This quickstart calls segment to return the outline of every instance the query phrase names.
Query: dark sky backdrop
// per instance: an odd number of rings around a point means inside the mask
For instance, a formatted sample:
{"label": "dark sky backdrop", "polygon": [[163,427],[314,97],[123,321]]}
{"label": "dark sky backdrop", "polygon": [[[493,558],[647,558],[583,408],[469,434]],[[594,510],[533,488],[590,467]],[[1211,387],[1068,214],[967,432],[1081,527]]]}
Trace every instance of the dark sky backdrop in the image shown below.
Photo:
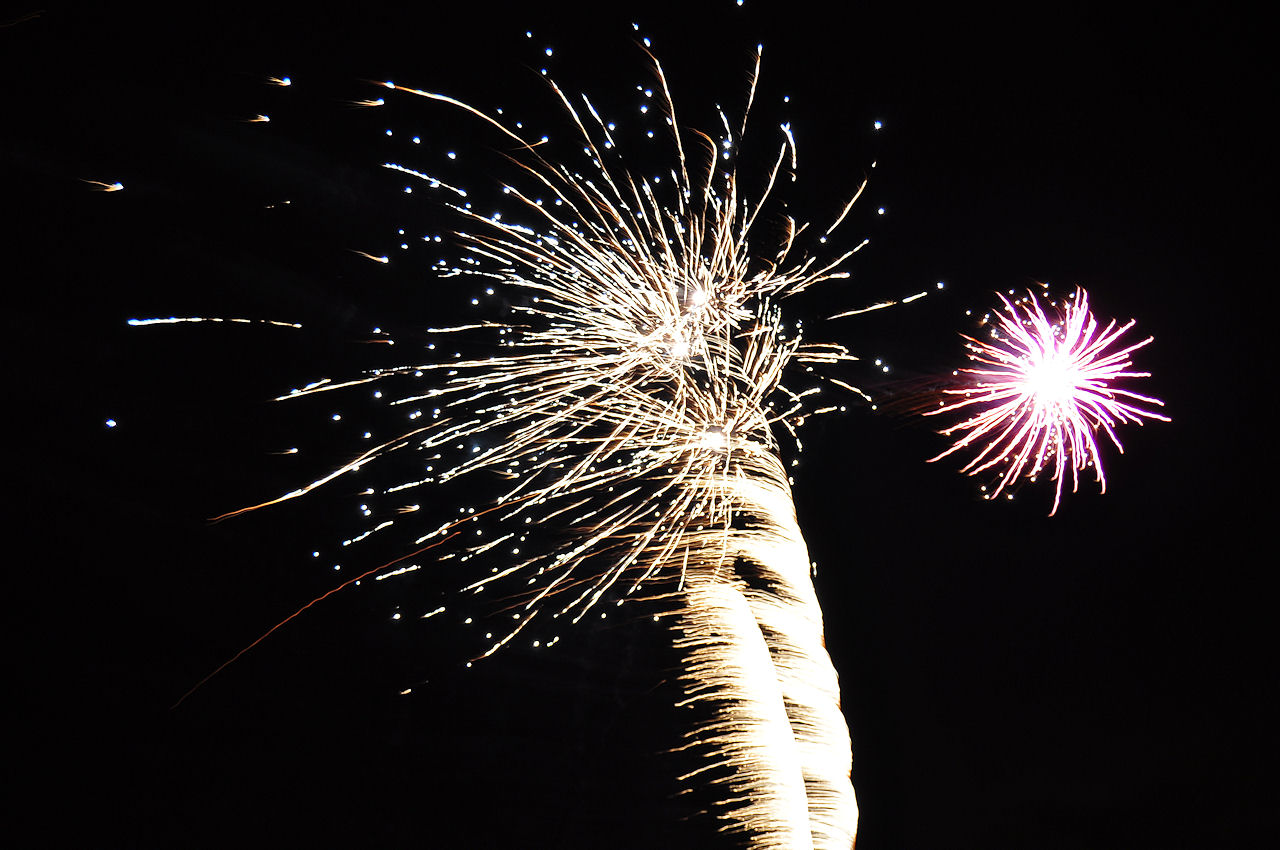
{"label": "dark sky backdrop", "polygon": [[[466,4],[447,12],[364,3],[333,11],[203,7],[165,15],[60,9],[0,29],[0,167],[4,168],[10,468],[16,470],[9,594],[18,737],[40,755],[13,771],[35,799],[56,802],[47,836],[90,833],[100,846],[223,846],[235,842],[494,847],[722,847],[670,781],[675,714],[662,632],[640,620],[581,628],[548,655],[515,650],[473,671],[458,666],[471,645],[453,615],[415,624],[460,576],[456,572],[345,592],[314,608],[170,712],[174,699],[266,628],[335,583],[308,555],[349,532],[346,491],[212,526],[206,517],[288,490],[343,458],[348,445],[316,407],[288,410],[264,400],[303,381],[376,363],[387,349],[359,344],[374,324],[408,330],[463,315],[476,284],[432,279],[422,253],[384,268],[348,251],[390,249],[395,226],[442,230],[448,222],[421,199],[408,204],[378,165],[387,155],[380,123],[404,122],[435,153],[457,146],[472,185],[492,180],[495,139],[462,115],[423,101],[377,115],[343,105],[385,77],[489,106],[505,103],[554,130],[557,116],[529,68],[542,44],[555,45],[554,76],[616,115],[632,108],[644,67],[628,22],[652,36],[686,123],[715,130],[712,102],[737,115],[755,42],[766,45],[754,140],[771,153],[780,120],[793,122],[802,176],[786,197],[797,217],[824,220],[877,160],[867,198],[842,231],[845,244],[872,237],[847,282],[792,308],[810,318],[947,280],[947,292],[915,305],[812,330],[896,367],[886,379],[856,368],[843,375],[887,393],[922,388],[960,364],[964,309],[990,307],[995,289],[1087,285],[1098,313],[1136,319],[1157,341],[1138,357],[1174,422],[1124,430],[1125,456],[1107,448],[1109,493],[1089,482],[1050,520],[1045,486],[1026,488],[1013,504],[985,504],[952,464],[923,463],[946,444],[924,422],[858,410],[811,426],[795,489],[853,735],[862,848],[1098,848],[1239,846],[1275,814],[1268,776],[1273,546],[1262,544],[1273,484],[1263,453],[1262,399],[1271,395],[1258,332],[1272,275],[1259,259],[1272,234],[1261,126],[1276,93],[1249,20],[1167,13],[1137,18],[1073,9],[818,12],[818,4],[722,1],[606,12],[589,4]],[[176,314],[300,319],[307,331],[217,325],[127,329],[125,318]],[[400,553],[375,549],[345,558],[346,574]],[[124,193],[94,193],[84,180],[124,181]],[[313,452],[283,459],[267,452],[301,442]],[[265,76],[287,74],[292,89],[263,86]]]}

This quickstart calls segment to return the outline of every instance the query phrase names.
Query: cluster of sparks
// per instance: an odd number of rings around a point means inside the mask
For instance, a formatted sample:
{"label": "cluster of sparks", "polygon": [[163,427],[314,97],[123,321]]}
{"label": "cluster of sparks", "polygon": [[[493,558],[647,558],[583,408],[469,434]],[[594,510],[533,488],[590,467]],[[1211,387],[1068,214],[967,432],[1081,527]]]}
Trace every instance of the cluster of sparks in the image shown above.
{"label": "cluster of sparks", "polygon": [[[576,621],[602,606],[640,597],[663,600],[688,663],[679,675],[692,702],[709,707],[710,718],[690,731],[686,747],[706,753],[707,765],[689,774],[723,786],[725,829],[751,835],[756,847],[849,847],[856,827],[848,731],[840,711],[838,681],[822,640],[822,622],[778,441],[810,416],[842,407],[813,403],[820,386],[789,390],[783,374],[855,359],[842,345],[806,342],[782,317],[778,302],[825,281],[849,277],[841,267],[865,242],[833,258],[820,259],[795,247],[808,226],[767,206],[778,182],[794,178],[795,144],[788,124],[757,198],[747,198],[731,161],[744,133],[759,70],[759,51],[742,120],[734,123],[722,112],[719,138],[681,129],[661,66],[651,55],[656,85],[643,90],[666,122],[674,154],[668,174],[642,178],[625,166],[610,124],[585,96],[575,101],[547,79],[589,164],[585,173],[541,155],[542,140],[530,142],[497,118],[450,97],[386,83],[385,87],[451,105],[489,124],[510,144],[519,179],[504,186],[515,214],[485,216],[475,212],[464,190],[397,162],[384,166],[458,198],[449,204],[465,223],[454,240],[471,255],[436,274],[488,277],[504,290],[510,316],[428,331],[474,340],[489,336],[494,354],[375,369],[347,381],[321,380],[279,398],[296,399],[348,387],[418,382],[389,403],[410,410],[411,426],[311,483],[240,513],[296,498],[394,453],[413,452],[426,459],[421,477],[380,489],[384,497],[486,470],[510,482],[486,510],[465,512],[417,537],[419,551],[459,538],[440,555],[497,564],[465,589],[477,592],[515,581],[521,590],[508,596],[508,626],[490,632],[487,657],[545,618]],[[824,243],[862,194],[863,183],[817,239]],[[767,218],[773,248],[763,252],[750,240]],[[552,545],[525,544],[551,527],[566,532]],[[363,534],[361,540],[397,523],[390,517]]]}
{"label": "cluster of sparks", "polygon": [[1096,434],[1100,431],[1123,453],[1115,428],[1124,423],[1141,424],[1143,419],[1170,420],[1150,407],[1163,407],[1161,400],[1125,389],[1124,380],[1151,376],[1147,372],[1133,371],[1130,355],[1153,341],[1151,337],[1129,344],[1121,339],[1136,323],[1132,320],[1120,326],[1113,320],[1101,327],[1089,308],[1087,293],[1079,287],[1051,319],[1033,291],[1015,301],[999,295],[1003,306],[991,328],[989,341],[965,337],[970,359],[982,365],[960,371],[972,378],[968,387],[943,391],[963,398],[930,411],[929,415],[964,410],[972,415],[941,433],[959,436],[954,445],[933,461],[972,447],[977,452],[962,469],[973,476],[998,469],[998,481],[988,498],[995,498],[1024,480],[1032,481],[1047,471],[1056,485],[1051,515],[1057,512],[1068,472],[1075,492],[1082,472],[1091,466],[1103,493],[1107,487]]}
{"label": "cluster of sparks", "polygon": [[[722,112],[724,136],[717,140],[696,133],[696,150],[686,149],[661,67],[654,59],[658,90],[675,149],[675,164],[661,199],[655,179],[635,176],[622,165],[611,129],[584,95],[579,105],[549,80],[593,167],[590,176],[542,158],[537,148],[494,118],[453,98],[385,83],[388,88],[452,104],[489,123],[524,153],[517,165],[534,190],[508,185],[503,189],[536,223],[516,223],[514,214],[483,216],[466,203],[448,204],[470,225],[455,238],[472,253],[464,268],[436,269],[442,274],[488,275],[515,296],[511,319],[429,329],[430,334],[495,334],[499,355],[380,368],[348,381],[320,380],[279,400],[406,378],[431,383],[429,388],[397,397],[392,406],[432,405],[431,421],[378,443],[322,478],[246,511],[295,498],[394,452],[413,449],[426,455],[428,475],[384,489],[390,494],[488,469],[513,482],[486,514],[505,531],[468,550],[465,558],[493,551],[510,562],[467,588],[476,591],[509,577],[522,577],[528,587],[512,628],[490,644],[485,656],[511,640],[541,614],[578,620],[606,596],[628,597],[656,578],[687,578],[692,538],[705,529],[730,530],[736,484],[759,459],[778,455],[777,427],[792,435],[803,418],[840,407],[809,404],[820,386],[794,392],[783,385],[783,373],[791,364],[813,367],[855,359],[841,345],[803,342],[798,329],[785,327],[777,302],[823,281],[849,277],[840,267],[862,244],[828,261],[791,255],[804,225],[771,219],[777,245],[769,256],[754,254],[748,240],[773,189],[794,164],[795,146],[787,127],[763,193],[756,201],[743,198],[735,172],[722,163],[746,129],[745,117],[735,128]],[[555,554],[521,554],[528,527],[553,523],[581,531]],[[448,537],[479,517],[469,515],[434,528],[416,543]],[[386,167],[465,197],[466,193],[412,168],[389,162]],[[851,209],[860,187],[823,235],[829,235]],[[465,445],[474,447],[455,463],[443,456]]]}

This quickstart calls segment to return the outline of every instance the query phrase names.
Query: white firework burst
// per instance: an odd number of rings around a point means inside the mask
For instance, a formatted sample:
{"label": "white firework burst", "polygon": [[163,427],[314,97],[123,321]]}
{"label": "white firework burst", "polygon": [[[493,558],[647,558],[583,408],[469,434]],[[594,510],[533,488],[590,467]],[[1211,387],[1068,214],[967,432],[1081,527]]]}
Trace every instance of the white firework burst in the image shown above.
{"label": "white firework burst", "polygon": [[[414,451],[434,459],[483,436],[471,453],[383,491],[392,494],[486,469],[512,481],[485,512],[501,532],[461,555],[502,557],[505,563],[466,588],[475,591],[515,577],[525,585],[511,629],[493,639],[484,656],[507,644],[541,618],[578,620],[604,600],[643,595],[669,600],[688,698],[710,706],[711,721],[689,732],[688,748],[701,749],[727,789],[719,816],[759,847],[850,847],[856,828],[849,735],[840,711],[837,677],[823,646],[821,618],[777,440],[814,412],[809,390],[788,390],[784,377],[790,366],[825,366],[854,359],[841,345],[807,342],[783,324],[779,301],[828,280],[848,277],[842,266],[862,245],[824,260],[796,248],[807,226],[786,216],[770,218],[772,248],[763,253],[753,241],[773,190],[795,167],[795,143],[787,125],[759,198],[746,198],[728,155],[741,141],[759,73],[759,52],[741,122],[722,116],[721,138],[681,129],[660,63],[651,58],[674,152],[669,181],[638,177],[623,162],[610,128],[585,96],[576,101],[550,83],[591,165],[587,175],[541,156],[540,148],[491,115],[452,98],[386,83],[388,88],[446,103],[485,121],[516,146],[511,156],[521,178],[503,188],[531,224],[476,213],[465,202],[452,205],[466,224],[456,236],[474,260],[443,274],[486,274],[513,296],[513,318],[431,330],[435,333],[493,333],[501,342],[496,355],[382,368],[345,381],[321,380],[280,400],[417,376],[431,385],[393,401],[397,405],[432,404],[440,416],[384,441],[311,483],[245,511],[296,498],[391,454]],[[566,528],[568,543],[551,551],[520,554],[525,531],[534,526]],[[385,167],[464,196],[464,192],[413,168],[390,162]],[[420,545],[446,539],[474,514],[419,535]],[[823,234],[824,243],[863,192],[860,186]]]}

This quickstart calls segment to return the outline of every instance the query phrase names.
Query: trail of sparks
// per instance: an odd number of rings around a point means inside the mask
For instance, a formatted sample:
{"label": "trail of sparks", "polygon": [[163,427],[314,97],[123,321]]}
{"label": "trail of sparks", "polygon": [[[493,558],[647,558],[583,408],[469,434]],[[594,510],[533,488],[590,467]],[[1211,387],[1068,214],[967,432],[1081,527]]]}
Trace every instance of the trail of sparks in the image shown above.
{"label": "trail of sparks", "polygon": [[287,617],[277,623],[216,668],[193,686],[176,701],[171,708],[176,708],[201,687],[277,631],[315,605],[370,576],[385,572],[397,564],[421,554],[448,541],[446,537],[416,551],[399,557],[390,562],[368,570],[340,584],[303,605]]}
{"label": "trail of sparks", "polygon": [[[451,269],[442,273],[484,274],[525,295],[513,321],[478,325],[498,332],[504,353],[488,357],[390,367],[342,382],[318,381],[281,399],[413,376],[446,380],[391,404],[435,404],[444,417],[373,446],[345,466],[256,508],[295,498],[402,448],[441,454],[474,436],[488,434],[487,447],[403,487],[440,482],[483,469],[509,472],[516,483],[496,501],[512,507],[501,521],[538,521],[583,507],[574,518],[597,529],[563,553],[520,560],[502,573],[532,572],[542,580],[516,632],[545,611],[548,598],[569,595],[552,615],[576,620],[629,572],[627,595],[660,570],[658,564],[683,548],[682,536],[697,525],[724,526],[733,512],[723,482],[734,454],[777,453],[775,426],[791,433],[807,414],[802,396],[781,384],[789,364],[826,365],[857,359],[839,344],[807,343],[785,326],[776,302],[826,280],[847,278],[840,268],[862,245],[829,260],[791,256],[799,226],[788,218],[775,252],[762,258],[752,252],[747,239],[794,149],[786,131],[763,196],[754,202],[741,196],[735,171],[718,168],[717,155],[739,139],[696,136],[706,161],[697,171],[674,122],[674,107],[666,100],[677,160],[663,201],[653,181],[635,176],[622,164],[608,127],[584,96],[581,109],[552,81],[551,89],[569,117],[596,172],[592,178],[542,158],[534,145],[475,107],[451,98],[387,83],[381,85],[463,109],[496,127],[526,155],[515,162],[534,188],[503,188],[538,225],[481,215],[466,205],[449,205],[473,227],[456,238],[489,266]],[[623,529],[643,521],[650,539],[668,541],[660,559],[608,543]],[[390,162],[387,167],[431,182],[434,177]],[[607,550],[615,561],[603,568],[596,558]],[[548,192],[558,203],[544,203],[534,191]],[[654,67],[665,95],[665,78],[655,58]]]}
{"label": "trail of sparks", "polygon": [[127,324],[137,327],[166,324],[199,323],[207,322],[220,323],[263,324],[296,329],[300,329],[302,325],[298,323],[261,319],[239,318],[187,317],[161,317],[145,319],[127,319]]}
{"label": "trail of sparks", "polygon": [[964,399],[927,412],[926,416],[977,408],[969,418],[940,432],[945,435],[962,434],[952,447],[931,460],[936,461],[972,446],[978,451],[961,469],[973,476],[1000,467],[999,482],[987,498],[994,498],[1023,479],[1031,481],[1048,469],[1056,486],[1051,516],[1058,510],[1066,474],[1069,470],[1074,493],[1078,489],[1079,473],[1092,465],[1102,493],[1107,487],[1096,435],[1101,429],[1120,452],[1124,451],[1114,427],[1123,423],[1142,424],[1143,418],[1169,421],[1168,417],[1142,405],[1163,407],[1161,400],[1125,389],[1120,383],[1125,379],[1149,377],[1151,373],[1131,371],[1131,353],[1151,343],[1152,336],[1127,346],[1120,340],[1136,321],[1119,326],[1113,319],[1102,329],[1089,309],[1087,292],[1079,287],[1055,320],[1047,317],[1035,292],[1013,301],[999,295],[1004,308],[997,316],[988,342],[965,337],[970,359],[986,367],[962,369],[974,378],[971,387],[943,391]]}

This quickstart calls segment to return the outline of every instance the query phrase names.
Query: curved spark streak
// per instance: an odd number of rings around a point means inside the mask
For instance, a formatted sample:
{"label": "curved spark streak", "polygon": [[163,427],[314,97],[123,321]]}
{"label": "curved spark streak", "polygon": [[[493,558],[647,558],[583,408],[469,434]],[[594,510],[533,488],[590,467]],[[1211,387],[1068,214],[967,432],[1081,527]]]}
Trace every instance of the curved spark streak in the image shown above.
{"label": "curved spark streak", "polygon": [[944,390],[947,395],[962,395],[966,398],[925,414],[934,415],[975,407],[979,412],[939,433],[962,435],[951,448],[930,460],[935,461],[971,446],[979,446],[977,453],[961,470],[973,476],[1003,464],[999,482],[989,498],[993,498],[1022,478],[1034,481],[1040,472],[1051,467],[1056,490],[1050,516],[1058,511],[1066,470],[1071,472],[1072,492],[1077,492],[1080,472],[1092,465],[1102,493],[1107,489],[1096,433],[1101,429],[1120,452],[1124,452],[1114,428],[1119,423],[1142,424],[1143,418],[1169,421],[1168,417],[1133,402],[1162,407],[1163,401],[1118,386],[1123,379],[1150,377],[1149,372],[1130,371],[1132,353],[1153,341],[1152,337],[1121,347],[1120,338],[1135,325],[1134,319],[1119,327],[1113,319],[1102,329],[1089,309],[1087,291],[1078,287],[1073,298],[1062,310],[1057,322],[1048,318],[1034,292],[1013,302],[1000,295],[1004,310],[998,314],[991,343],[965,337],[970,359],[986,366],[960,370],[975,377],[970,388]]}
{"label": "curved spark streak", "polygon": [[[383,493],[488,469],[515,481],[487,512],[506,532],[464,551],[464,560],[508,544],[527,526],[567,525],[573,532],[566,543],[539,554],[516,557],[467,589],[477,592],[508,577],[528,578],[509,632],[496,638],[484,655],[492,654],[541,618],[580,620],[592,607],[639,594],[671,600],[688,663],[680,675],[691,700],[710,706],[713,720],[689,734],[714,767],[729,767],[731,795],[724,803],[725,829],[751,834],[755,847],[850,847],[856,828],[849,736],[839,709],[838,683],[822,641],[822,623],[774,426],[795,435],[810,390],[795,392],[782,385],[788,365],[827,365],[855,359],[840,345],[807,343],[784,326],[777,302],[823,281],[849,277],[840,267],[859,247],[830,260],[792,255],[803,226],[787,217],[771,254],[753,251],[748,239],[795,148],[787,127],[761,196],[752,201],[742,195],[735,169],[717,160],[743,137],[719,139],[679,128],[661,65],[650,54],[671,131],[674,184],[638,177],[626,168],[605,122],[586,98],[584,115],[555,83],[550,84],[594,170],[589,177],[543,157],[541,144],[528,142],[496,118],[450,97],[384,83],[385,87],[442,102],[478,117],[519,146],[511,158],[527,188],[511,184],[504,189],[534,225],[449,204],[473,231],[457,233],[459,243],[486,264],[480,272],[511,289],[515,321],[484,323],[502,336],[499,355],[377,370],[347,382],[320,381],[280,398],[291,399],[353,385],[417,376],[443,379],[395,403],[429,400],[444,413],[439,420],[380,443],[328,475],[255,508],[290,500],[404,448],[436,458],[477,437],[487,437],[459,461],[444,461],[433,477],[388,488]],[[445,535],[460,525],[457,518],[418,538],[419,543]],[[430,182],[434,177],[391,163],[388,167]],[[759,55],[746,102],[754,100]],[[477,273],[474,265],[445,273]],[[848,214],[846,204],[827,234]]]}

